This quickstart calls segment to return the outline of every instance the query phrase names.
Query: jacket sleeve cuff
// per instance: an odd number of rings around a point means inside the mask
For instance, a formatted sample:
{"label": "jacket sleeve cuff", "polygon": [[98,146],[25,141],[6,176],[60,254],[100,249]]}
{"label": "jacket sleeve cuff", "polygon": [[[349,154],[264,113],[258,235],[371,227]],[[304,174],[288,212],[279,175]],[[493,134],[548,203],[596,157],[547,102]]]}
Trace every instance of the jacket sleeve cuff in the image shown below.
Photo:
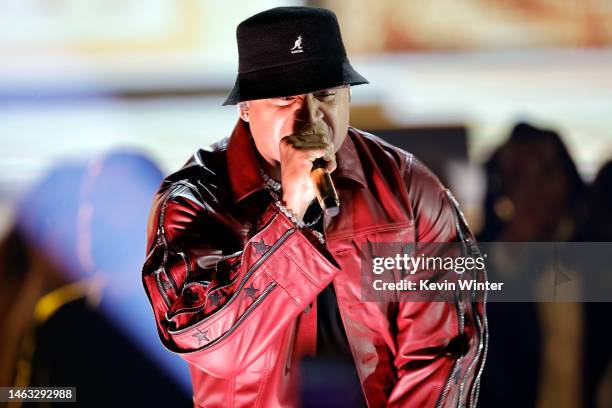
{"label": "jacket sleeve cuff", "polygon": [[[270,207],[261,219],[260,226],[245,245],[240,266],[242,271],[235,283],[236,287],[231,298],[223,308],[195,323],[177,330],[169,330],[176,352],[186,353],[185,358],[210,372],[227,376],[233,369],[229,366],[224,369],[216,363],[211,351],[225,348],[232,349],[232,355],[243,353],[238,360],[245,364],[259,354],[278,332],[295,318],[332,280],[340,268],[327,249],[306,231],[302,231],[274,207]],[[275,317],[269,313],[273,310],[284,311]],[[242,345],[243,351],[237,354],[238,345]]]}

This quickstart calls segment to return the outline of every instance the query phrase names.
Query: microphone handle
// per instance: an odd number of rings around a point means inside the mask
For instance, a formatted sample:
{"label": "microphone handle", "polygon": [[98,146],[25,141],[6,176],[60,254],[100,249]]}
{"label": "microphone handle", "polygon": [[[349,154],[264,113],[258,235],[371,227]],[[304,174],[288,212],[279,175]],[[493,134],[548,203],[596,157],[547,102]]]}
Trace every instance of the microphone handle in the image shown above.
{"label": "microphone handle", "polygon": [[313,166],[311,172],[311,178],[315,191],[316,196],[321,207],[326,213],[328,215],[332,217],[337,215],[339,211],[340,202],[334,185],[332,181],[331,176],[327,168],[327,164],[325,160],[318,158],[313,162]]}

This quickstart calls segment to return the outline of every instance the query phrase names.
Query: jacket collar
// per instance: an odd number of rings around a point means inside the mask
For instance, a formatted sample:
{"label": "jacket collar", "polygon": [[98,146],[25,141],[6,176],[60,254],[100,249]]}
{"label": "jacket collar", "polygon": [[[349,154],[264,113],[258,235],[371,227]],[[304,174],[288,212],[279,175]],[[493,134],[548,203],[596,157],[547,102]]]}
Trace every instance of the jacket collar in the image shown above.
{"label": "jacket collar", "polygon": [[[260,173],[260,167],[254,149],[249,130],[244,121],[239,119],[228,141],[227,150],[228,175],[233,194],[234,202],[238,202],[255,192],[265,188],[265,183]],[[355,144],[352,139],[359,136],[354,129],[349,128],[348,135],[336,155],[337,168],[332,175],[333,179],[349,179],[355,181],[362,187],[366,187],[365,175],[358,156]]]}

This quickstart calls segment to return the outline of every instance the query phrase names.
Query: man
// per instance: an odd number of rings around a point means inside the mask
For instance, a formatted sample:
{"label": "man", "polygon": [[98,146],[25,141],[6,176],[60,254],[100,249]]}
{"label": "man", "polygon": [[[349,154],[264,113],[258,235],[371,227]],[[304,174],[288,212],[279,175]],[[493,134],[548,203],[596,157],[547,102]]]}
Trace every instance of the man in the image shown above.
{"label": "man", "polygon": [[[323,9],[293,7],[268,10],[245,20],[238,26],[239,72],[236,84],[225,104],[238,104],[240,118],[230,137],[194,155],[182,169],[166,178],[154,201],[149,223],[148,256],[143,269],[143,281],[154,311],[162,343],[189,362],[193,381],[195,406],[286,407],[299,405],[300,363],[305,356],[349,357],[360,400],[352,406],[475,406],[484,357],[485,323],[482,303],[469,302],[365,302],[361,301],[361,247],[374,242],[447,242],[472,237],[446,190],[434,175],[411,155],[348,126],[350,86],[367,83],[348,63],[335,14]],[[310,178],[314,160],[325,159],[340,199],[340,213],[332,218],[319,207]]]}

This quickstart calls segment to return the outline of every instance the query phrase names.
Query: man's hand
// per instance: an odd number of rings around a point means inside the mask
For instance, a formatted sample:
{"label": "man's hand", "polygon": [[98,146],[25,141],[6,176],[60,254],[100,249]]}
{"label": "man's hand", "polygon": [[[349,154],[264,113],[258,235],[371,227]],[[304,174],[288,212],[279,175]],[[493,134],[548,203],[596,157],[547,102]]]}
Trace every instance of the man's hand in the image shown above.
{"label": "man's hand", "polygon": [[334,171],[336,166],[334,147],[327,133],[318,129],[314,129],[304,132],[295,133],[281,139],[279,146],[281,170],[281,179],[283,194],[283,199],[289,209],[302,219],[309,205],[315,197],[315,191],[310,178],[313,162],[318,158],[323,158],[327,163],[328,172]]}

